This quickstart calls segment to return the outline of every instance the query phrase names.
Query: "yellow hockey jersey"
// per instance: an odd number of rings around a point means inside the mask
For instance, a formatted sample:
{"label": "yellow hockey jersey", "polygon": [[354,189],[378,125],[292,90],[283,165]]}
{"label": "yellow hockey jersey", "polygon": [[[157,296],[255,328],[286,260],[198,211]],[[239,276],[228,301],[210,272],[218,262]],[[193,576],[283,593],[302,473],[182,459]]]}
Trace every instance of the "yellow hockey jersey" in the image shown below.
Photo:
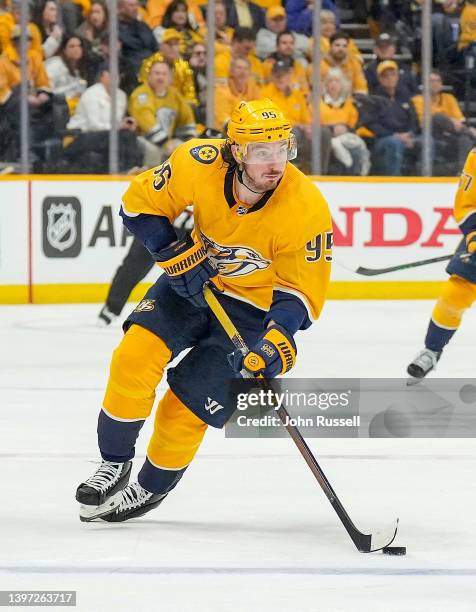
{"label": "yellow hockey jersey", "polygon": [[476,230],[476,148],[473,148],[468,155],[461,177],[455,199],[454,208],[454,216],[458,224],[465,235]]}
{"label": "yellow hockey jersey", "polygon": [[210,257],[217,266],[227,295],[246,301],[263,310],[269,310],[275,290],[295,295],[306,307],[310,321],[317,319],[324,303],[330,277],[332,237],[332,222],[327,202],[314,184],[292,164],[288,163],[283,176],[276,189],[268,192],[252,207],[239,201],[234,190],[234,171],[223,161],[220,149],[225,141],[194,139],[180,145],[166,162],[135,177],[122,199],[125,213],[141,213],[165,216],[172,222],[189,204],[194,206],[195,229]]}
{"label": "yellow hockey jersey", "polygon": [[162,96],[157,96],[148,84],[144,83],[136,88],[132,93],[129,99],[129,113],[136,120],[140,133],[155,144],[162,144],[167,140],[173,138],[186,138],[196,135],[195,123],[192,109],[183,96],[173,87],[168,88],[166,95]]}

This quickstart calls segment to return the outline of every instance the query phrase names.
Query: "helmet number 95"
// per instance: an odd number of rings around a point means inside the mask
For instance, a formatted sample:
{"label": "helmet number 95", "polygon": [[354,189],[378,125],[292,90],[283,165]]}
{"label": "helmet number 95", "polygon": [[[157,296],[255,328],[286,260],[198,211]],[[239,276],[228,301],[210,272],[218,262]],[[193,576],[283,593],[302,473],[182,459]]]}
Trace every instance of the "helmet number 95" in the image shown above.
{"label": "helmet number 95", "polygon": [[264,111],[261,113],[263,119],[276,119],[277,117],[276,113],[273,111]]}

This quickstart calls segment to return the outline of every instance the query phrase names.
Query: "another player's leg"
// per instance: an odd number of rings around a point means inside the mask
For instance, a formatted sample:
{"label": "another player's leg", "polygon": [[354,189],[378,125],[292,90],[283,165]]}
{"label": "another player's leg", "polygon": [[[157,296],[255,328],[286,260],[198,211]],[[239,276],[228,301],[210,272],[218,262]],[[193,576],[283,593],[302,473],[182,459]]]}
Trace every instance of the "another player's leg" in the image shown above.
{"label": "another player's leg", "polygon": [[138,481],[131,483],[115,495],[111,500],[116,506],[114,511],[102,517],[103,521],[114,522],[119,522],[138,517],[157,507],[180,480],[196,453],[201,443],[208,425],[190,411],[169,388],[160,402],[156,414],[153,434],[149,443],[146,460],[138,475]]}
{"label": "another player's leg", "polygon": [[476,299],[476,285],[468,280],[453,274],[445,284],[442,292],[434,308],[425,339],[425,348],[419,352],[407,368],[408,374],[416,379],[421,379],[434,369],[442,354],[443,349],[449,342],[459,327],[465,310],[470,307]]}
{"label": "another player's leg", "polygon": [[155,390],[161,380],[164,368],[171,359],[171,352],[163,340],[150,331],[138,325],[131,325],[118,348],[113,353],[110,370],[110,375],[102,409],[98,419],[98,443],[103,461],[94,474],[78,487],[75,498],[82,504],[80,512],[80,519],[86,521],[99,517],[102,512],[110,512],[111,508],[108,504],[109,498],[124,487],[130,477],[131,461],[134,456],[136,440],[145,421],[151,412],[155,397]]}
{"label": "another player's leg", "polygon": [[121,313],[133,289],[148,273],[152,268],[154,264],[153,260],[149,252],[138,239],[134,238],[130,248],[126,256],[114,275],[105,303],[98,316],[98,324],[102,326],[107,326]]}

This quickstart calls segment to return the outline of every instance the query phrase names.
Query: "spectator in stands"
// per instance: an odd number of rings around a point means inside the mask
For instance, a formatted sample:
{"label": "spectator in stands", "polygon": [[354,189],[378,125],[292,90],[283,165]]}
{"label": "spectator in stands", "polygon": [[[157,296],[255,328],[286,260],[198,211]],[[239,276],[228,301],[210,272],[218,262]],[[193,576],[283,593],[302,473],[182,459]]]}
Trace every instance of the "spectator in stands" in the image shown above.
{"label": "spectator in stands", "polygon": [[361,66],[359,62],[355,57],[349,56],[349,37],[347,33],[337,31],[330,39],[330,45],[329,52],[321,59],[321,78],[325,79],[327,73],[330,68],[339,68],[351,83],[353,93],[359,93],[366,94],[368,90],[366,80]]}
{"label": "spectator in stands", "polygon": [[[443,83],[441,75],[437,70],[433,70],[430,76],[432,124],[432,131],[435,147],[435,166],[438,164],[449,170],[447,172],[436,169],[438,174],[454,174],[459,172],[463,166],[469,151],[472,147],[476,136],[476,129],[465,126],[465,118],[455,97],[450,93],[443,92]],[[423,119],[423,95],[416,95],[412,100],[421,128]]]}
{"label": "spectator in stands", "polygon": [[122,44],[122,53],[131,63],[135,72],[138,73],[140,67],[143,60],[152,54],[157,51],[157,43],[152,31],[146,24],[138,19],[139,9],[139,5],[138,0],[118,0],[118,12],[119,20],[118,29],[119,38]]}
{"label": "spectator in stands", "polygon": [[15,24],[15,20],[12,13],[10,9],[10,5],[8,0],[0,0],[0,54],[4,52],[6,47],[10,44],[10,35],[13,28]]}
{"label": "spectator in stands", "polygon": [[235,57],[247,57],[250,63],[252,76],[257,85],[261,85],[263,81],[263,66],[261,62],[255,54],[255,41],[256,37],[254,33],[250,28],[244,27],[239,27],[234,30],[230,51],[225,51],[215,57],[215,77],[217,84],[225,84],[229,74],[231,59]]}
{"label": "spectator in stands", "polygon": [[265,82],[269,81],[271,70],[274,63],[280,60],[286,60],[291,66],[291,77],[292,87],[301,90],[306,98],[309,96],[309,86],[304,66],[298,61],[294,60],[295,50],[295,39],[293,33],[289,31],[284,31],[277,35],[276,51],[263,63],[263,71]]}
{"label": "spectator in stands", "polygon": [[215,47],[215,55],[230,49],[234,29],[227,25],[227,19],[226,8],[224,2],[219,0],[215,4],[215,34],[216,38]]}
{"label": "spectator in stands", "polygon": [[460,31],[458,49],[465,52],[465,53],[472,52],[476,43],[476,1],[467,0],[462,11],[460,19]]}
{"label": "spectator in stands", "polygon": [[418,129],[418,124],[415,110],[408,96],[406,89],[400,90],[398,86],[399,80],[399,72],[398,65],[392,59],[379,63],[377,70],[380,85],[373,97],[371,108],[365,112],[365,116],[361,113],[361,120],[364,126],[375,135],[375,139],[373,151],[373,167],[377,174],[392,176],[397,176],[401,175],[403,157],[406,150],[411,151],[415,146],[415,135]]}
{"label": "spectator in stands", "polygon": [[[270,98],[281,108],[292,125],[298,146],[298,156],[295,163],[304,172],[310,172],[311,132],[311,112],[302,91],[292,87],[292,67],[289,58],[274,62],[271,72],[271,82],[262,88],[262,97]],[[327,172],[330,150],[330,131],[327,127],[321,130],[322,135],[321,146],[321,153],[323,172]]]}
{"label": "spectator in stands", "polygon": [[[337,32],[337,21],[335,13],[329,10],[321,10],[320,16],[321,34],[321,40],[320,49],[322,54],[324,55],[328,53],[330,48],[330,38]],[[355,57],[362,64],[362,58],[359,50],[352,39],[349,39],[349,45],[348,50],[349,56]],[[312,39],[310,39],[310,44],[307,54],[312,58]]]}
{"label": "spectator in stands", "polygon": [[377,67],[381,62],[391,60],[396,62],[399,67],[399,86],[407,89],[409,95],[415,95],[418,90],[416,79],[409,69],[395,59],[396,53],[396,41],[389,33],[382,33],[376,38],[374,46],[374,59],[367,64],[364,69],[365,75],[368,85],[369,93],[373,94],[379,86],[379,79],[377,73]]}
{"label": "spectator in stands", "polygon": [[71,112],[73,112],[82,94],[86,90],[87,84],[86,59],[84,53],[84,44],[81,38],[76,35],[64,39],[60,49],[59,55],[52,57],[44,62],[49,79],[51,90],[56,95],[61,95],[65,97]]}
{"label": "spectator in stands", "polygon": [[351,88],[350,83],[339,68],[332,68],[328,72],[323,83],[323,91],[320,106],[320,113],[321,125],[329,127],[332,133],[331,145],[333,156],[340,163],[336,171],[331,174],[359,175],[366,176],[370,169],[370,155],[365,143],[360,137],[355,134],[355,130],[358,120],[358,112],[350,93]]}
{"label": "spectator in stands", "polygon": [[[38,107],[49,101],[51,92],[49,80],[44,64],[41,53],[31,47],[32,36],[31,27],[29,26],[27,31],[28,40],[27,63],[29,86],[29,102],[31,106]],[[13,88],[20,83],[21,78],[20,63],[20,42],[21,30],[19,25],[15,25],[11,37],[14,59],[9,59],[9,54],[4,54],[0,57],[0,61],[7,75],[9,87]]]}
{"label": "spectator in stands", "polygon": [[[66,0],[56,0],[58,11],[58,24],[62,27],[64,35],[68,36],[74,33],[75,30],[84,18],[83,9],[86,5],[83,6],[76,1]],[[29,5],[38,23],[41,19],[41,15],[42,9],[45,3],[45,0],[30,0]],[[15,5],[21,6],[22,0],[12,0],[13,9],[15,12]],[[85,4],[89,5],[89,0],[85,0]]]}
{"label": "spectator in stands", "polygon": [[284,7],[276,5],[271,7],[266,11],[265,26],[258,31],[256,38],[256,56],[262,60],[264,60],[276,50],[276,38],[278,34],[286,30],[286,13]]}
{"label": "spectator in stands", "polygon": [[264,10],[259,6],[249,0],[225,0],[225,4],[228,17],[228,25],[235,29],[239,27],[252,29],[255,34],[260,28],[264,27]]}
{"label": "spectator in stands", "polygon": [[203,36],[198,30],[198,26],[192,27],[188,17],[188,7],[185,0],[172,0],[165,12],[162,25],[154,29],[154,34],[160,45],[165,30],[171,28],[180,33],[180,55],[187,58],[190,57],[192,47],[195,42],[203,42]]}
{"label": "spectator in stands", "polygon": [[[275,5],[268,8],[266,15],[266,27],[259,30],[256,40],[256,54],[261,60],[265,59],[276,51],[277,38],[282,32],[287,31],[287,20],[284,7]],[[294,57],[307,66],[307,56],[309,48],[309,38],[302,34],[293,33],[294,41]]]}
{"label": "spectator in stands", "polygon": [[[29,45],[27,53],[28,89],[28,103],[30,115],[31,143],[41,143],[48,136],[52,128],[52,95],[48,77],[41,53],[31,48],[31,27],[27,27]],[[5,54],[0,57],[0,68],[6,76],[8,85],[11,89],[20,84],[21,79],[20,60],[20,41],[21,31],[20,26],[16,25],[12,33],[12,41],[16,59],[12,61]]]}
{"label": "spectator in stands", "polygon": [[247,101],[260,98],[260,89],[251,77],[251,69],[249,60],[245,57],[235,57],[231,60],[230,69],[230,74],[226,84],[215,88],[215,128],[221,132],[226,133],[225,127],[230,118],[232,111],[241,100]]}
{"label": "spectator in stands", "polygon": [[[19,54],[12,38],[13,31],[19,28],[20,8],[15,4],[15,8],[11,13],[0,15],[0,46],[4,55],[14,62],[19,62]],[[29,50],[35,51],[43,60],[42,40],[40,30],[36,24],[31,21],[28,23],[29,43]]]}
{"label": "spectator in stands", "polygon": [[207,81],[206,74],[207,53],[206,46],[202,43],[195,43],[193,47],[189,62],[191,68],[193,73],[193,77],[198,104],[192,107],[193,111],[194,111],[196,123],[205,126],[206,122]]}
{"label": "spectator in stands", "polygon": [[147,81],[146,74],[147,71],[154,61],[159,60],[164,60],[169,66],[172,77],[172,84],[185,98],[194,108],[198,103],[197,95],[194,82],[193,72],[188,61],[180,56],[180,44],[182,36],[178,31],[172,28],[168,28],[163,35],[159,53],[155,54],[144,60],[139,73],[139,81],[143,82]]}
{"label": "spectator in stands", "polygon": [[108,8],[105,0],[94,0],[91,4],[90,10],[86,18],[81,25],[77,28],[76,33],[89,45],[89,53],[97,57],[100,57],[100,46],[103,35],[108,35]]}
{"label": "spectator in stands", "polygon": [[[147,0],[146,5],[147,8],[145,21],[149,26],[152,29],[162,25],[164,14],[171,1],[172,0]],[[200,5],[204,5],[202,1],[198,2],[195,0],[187,0],[188,10],[188,19],[192,27],[195,28],[203,29],[205,25],[203,15],[200,9]]]}
{"label": "spectator in stands", "polygon": [[132,94],[129,101],[129,113],[136,121],[139,128],[139,133],[156,147],[157,157],[156,162],[149,165],[156,165],[168,157],[178,145],[192,137],[196,137],[196,127],[191,107],[183,96],[171,85],[171,75],[169,65],[162,60],[152,62],[146,72],[147,81],[138,87]]}
{"label": "spectator in stands", "polygon": [[[312,36],[312,25],[314,0],[286,0],[285,5],[288,18],[288,28],[293,31],[304,34],[310,37]],[[323,0],[321,8],[331,10],[336,16],[338,22],[338,12],[335,3],[331,0]]]}
{"label": "spectator in stands", "polygon": [[64,30],[60,24],[60,16],[58,4],[55,0],[47,0],[39,5],[37,14],[33,20],[39,28],[42,38],[42,46],[45,59],[53,56],[59,49],[64,37]]}
{"label": "spectator in stands", "polygon": [[[122,53],[122,45],[120,40],[118,40],[118,57],[119,79],[119,85],[128,97],[138,85],[138,78],[130,62]],[[89,61],[88,69],[89,75],[94,75],[88,77],[88,83],[97,81],[98,73],[97,75],[98,66],[105,61],[109,62],[110,57],[109,40],[109,33],[106,32],[101,35],[98,51],[98,55],[92,55]]]}
{"label": "spectator in stands", "polygon": [[[86,171],[93,167],[96,172],[106,172],[108,168],[109,148],[109,133],[111,129],[111,88],[109,66],[104,62],[100,67],[98,73],[98,82],[89,88],[83,93],[74,113],[66,127],[71,130],[77,130],[81,132],[64,151],[63,156],[67,163],[74,166],[73,171]],[[116,89],[116,115],[118,127],[119,163],[120,171],[127,171],[138,165],[142,165],[142,154],[139,148],[135,132],[137,126],[133,118],[125,116],[127,105],[127,96],[122,90]]]}
{"label": "spectator in stands", "polygon": [[433,61],[434,65],[442,66],[448,63],[448,54],[454,55],[457,45],[459,33],[459,22],[461,11],[461,5],[459,0],[442,0],[438,2],[433,1],[432,16],[432,39]]}
{"label": "spectator in stands", "polygon": [[11,88],[9,85],[9,78],[3,64],[0,64],[0,162],[14,162],[18,160],[19,156],[20,118],[20,104],[18,88]]}

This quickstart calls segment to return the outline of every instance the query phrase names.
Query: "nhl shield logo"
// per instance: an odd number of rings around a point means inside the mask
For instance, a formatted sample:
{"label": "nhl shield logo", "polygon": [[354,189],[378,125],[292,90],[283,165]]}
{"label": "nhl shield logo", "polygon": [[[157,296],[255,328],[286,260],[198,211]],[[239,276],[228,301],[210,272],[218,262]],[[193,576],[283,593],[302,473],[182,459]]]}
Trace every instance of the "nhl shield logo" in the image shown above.
{"label": "nhl shield logo", "polygon": [[44,252],[47,257],[77,257],[81,249],[81,207],[78,199],[73,197],[46,197],[43,203],[43,248]]}

